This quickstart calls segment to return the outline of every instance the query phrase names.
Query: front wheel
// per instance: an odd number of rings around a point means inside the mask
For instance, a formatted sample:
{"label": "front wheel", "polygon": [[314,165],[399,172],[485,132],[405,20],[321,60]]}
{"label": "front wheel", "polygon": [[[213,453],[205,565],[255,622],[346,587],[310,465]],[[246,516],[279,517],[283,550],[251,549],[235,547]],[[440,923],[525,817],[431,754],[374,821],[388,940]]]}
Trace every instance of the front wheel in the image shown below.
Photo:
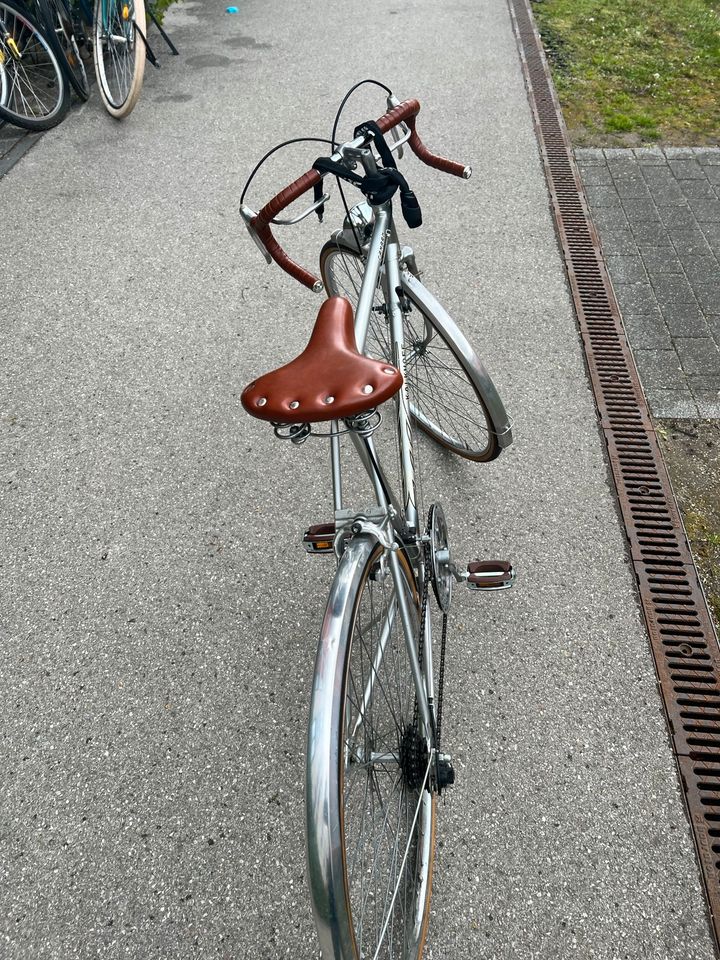
{"label": "front wheel", "polygon": [[[355,537],[346,547],[332,588],[318,648],[308,735],[306,798],[308,868],[313,905],[323,958],[330,960],[420,960],[428,926],[434,848],[436,796],[427,788],[430,763],[427,745],[419,733],[414,687],[401,619],[397,592],[385,549],[368,537]],[[406,557],[399,552],[400,579],[416,630],[419,624],[419,601],[414,574]]]}
{"label": "front wheel", "polygon": [[94,16],[94,54],[96,74],[101,97],[108,112],[117,119],[127,116],[135,106],[141,90],[145,68],[146,50],[144,39],[146,24],[144,0],[96,0]]}
{"label": "front wheel", "polygon": [[70,105],[69,91],[56,56],[40,27],[21,4],[0,1],[0,118],[31,131],[43,131],[55,126],[66,116]]}
{"label": "front wheel", "polygon": [[[508,417],[490,377],[465,337],[440,304],[409,270],[401,270],[401,280],[407,308],[404,312],[405,371],[412,417],[420,428],[440,445],[466,459],[482,463],[495,459],[512,438]],[[322,249],[320,259],[321,275],[328,295],[346,296],[356,310],[365,265],[364,257],[341,241],[331,240]],[[381,276],[375,295],[365,349],[372,356],[393,362],[388,318]]]}

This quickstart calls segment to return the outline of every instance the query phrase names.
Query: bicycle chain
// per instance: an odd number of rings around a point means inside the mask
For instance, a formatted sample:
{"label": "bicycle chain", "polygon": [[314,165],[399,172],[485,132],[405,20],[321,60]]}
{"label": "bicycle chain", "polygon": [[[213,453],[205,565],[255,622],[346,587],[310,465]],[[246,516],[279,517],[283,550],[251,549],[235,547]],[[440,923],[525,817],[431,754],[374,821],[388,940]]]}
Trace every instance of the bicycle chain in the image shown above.
{"label": "bicycle chain", "polygon": [[[418,644],[418,660],[422,670],[424,644],[425,624],[427,613],[427,604],[432,567],[431,548],[430,542],[432,510],[432,506],[428,514],[423,547],[424,569],[421,597],[421,607],[420,630]],[[440,658],[438,681],[438,694],[436,706],[436,715],[434,719],[436,753],[440,755],[440,744],[446,652],[448,614],[443,612]],[[418,721],[418,707],[416,699],[415,704],[413,722],[415,729]]]}

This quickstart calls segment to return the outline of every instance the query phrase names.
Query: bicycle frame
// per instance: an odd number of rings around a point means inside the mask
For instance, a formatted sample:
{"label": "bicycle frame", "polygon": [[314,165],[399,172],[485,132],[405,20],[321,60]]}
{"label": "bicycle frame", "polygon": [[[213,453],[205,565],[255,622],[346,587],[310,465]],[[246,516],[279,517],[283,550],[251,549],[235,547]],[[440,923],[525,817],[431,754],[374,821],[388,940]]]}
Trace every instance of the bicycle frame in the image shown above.
{"label": "bicycle frame", "polygon": [[[396,552],[400,546],[417,545],[418,523],[409,400],[405,381],[403,316],[399,292],[401,251],[392,215],[391,202],[373,208],[374,221],[355,319],[355,332],[358,349],[363,352],[369,326],[375,291],[383,268],[385,273],[381,280],[386,305],[388,309],[393,363],[403,375],[403,384],[395,399],[401,464],[402,502],[398,501],[381,466],[372,437],[355,430],[350,432],[351,439],[374,488],[378,514],[363,522],[354,511],[345,510],[343,503],[339,424],[334,420],[331,440],[331,458],[333,493],[336,522],[345,524],[357,519],[357,529],[373,534],[388,548],[390,569],[399,603],[399,613],[425,734],[434,747],[433,682],[432,655],[425,656],[421,667],[417,651],[417,638],[403,585],[402,574]],[[431,651],[431,634],[430,617],[425,618],[424,649]],[[360,158],[366,166],[375,166],[370,151],[362,151],[367,155]],[[416,561],[422,579],[424,572],[422,560],[419,556]],[[396,614],[388,611],[388,620]]]}

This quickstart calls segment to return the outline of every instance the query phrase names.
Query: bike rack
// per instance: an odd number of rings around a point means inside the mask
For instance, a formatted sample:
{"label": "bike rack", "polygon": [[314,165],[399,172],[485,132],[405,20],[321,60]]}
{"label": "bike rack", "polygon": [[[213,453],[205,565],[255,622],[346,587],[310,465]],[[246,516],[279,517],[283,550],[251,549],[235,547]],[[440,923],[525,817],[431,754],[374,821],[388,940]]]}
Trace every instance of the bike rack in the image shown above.
{"label": "bike rack", "polygon": [[[158,30],[173,56],[178,56],[179,52],[155,15],[148,0],[145,0],[145,10],[147,15]],[[145,34],[138,28],[136,23],[135,28],[141,38],[146,50],[146,57],[156,69],[160,69],[161,65],[154,52]]]}

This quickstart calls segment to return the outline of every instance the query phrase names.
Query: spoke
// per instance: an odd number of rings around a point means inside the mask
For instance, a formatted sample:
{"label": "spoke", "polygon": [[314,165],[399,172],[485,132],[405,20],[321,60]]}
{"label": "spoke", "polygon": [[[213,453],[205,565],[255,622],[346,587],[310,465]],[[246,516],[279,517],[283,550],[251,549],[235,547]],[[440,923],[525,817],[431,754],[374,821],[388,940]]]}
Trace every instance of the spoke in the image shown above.
{"label": "spoke", "polygon": [[[415,302],[404,318],[406,380],[411,407],[417,423],[424,427],[434,438],[459,451],[478,454],[487,449],[490,439],[487,416],[472,381],[464,367],[449,345],[429,322],[420,307]],[[358,255],[339,247],[328,255],[325,268],[329,293],[345,295],[356,306],[364,270],[364,260]],[[392,361],[392,352],[387,321],[382,315],[372,313],[365,350],[369,355]],[[384,303],[379,289],[376,294],[377,303]]]}

